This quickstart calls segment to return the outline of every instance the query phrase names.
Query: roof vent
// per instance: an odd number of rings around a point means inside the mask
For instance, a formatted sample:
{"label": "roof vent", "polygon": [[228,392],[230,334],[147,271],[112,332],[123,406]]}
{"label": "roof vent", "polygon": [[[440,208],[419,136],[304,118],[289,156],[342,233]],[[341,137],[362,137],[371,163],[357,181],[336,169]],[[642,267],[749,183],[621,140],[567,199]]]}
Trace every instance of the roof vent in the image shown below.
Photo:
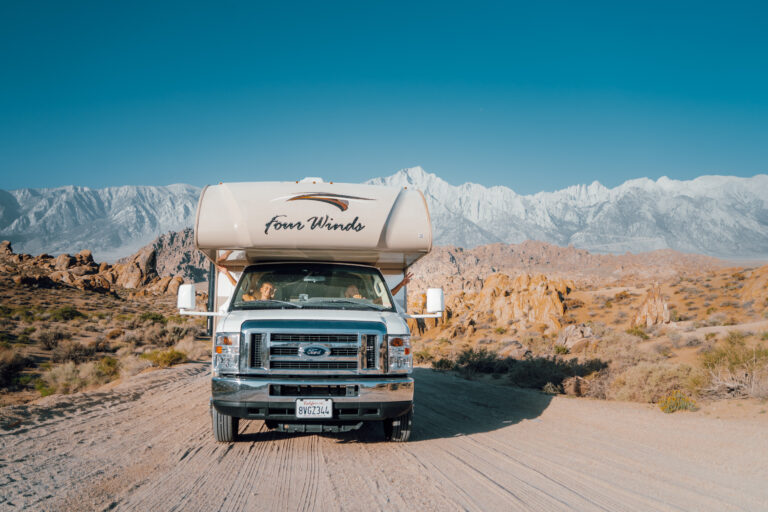
{"label": "roof vent", "polygon": [[302,179],[301,178],[300,183],[324,183],[324,180],[320,177],[306,177]]}

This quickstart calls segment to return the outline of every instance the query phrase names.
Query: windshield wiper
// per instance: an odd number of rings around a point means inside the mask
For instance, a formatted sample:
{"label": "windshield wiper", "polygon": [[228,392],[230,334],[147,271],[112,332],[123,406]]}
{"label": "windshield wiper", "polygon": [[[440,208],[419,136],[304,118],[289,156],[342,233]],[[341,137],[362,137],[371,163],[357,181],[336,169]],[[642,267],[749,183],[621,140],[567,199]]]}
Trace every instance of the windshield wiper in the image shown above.
{"label": "windshield wiper", "polygon": [[274,304],[278,304],[290,306],[294,308],[302,308],[302,306],[298,304],[287,301],[280,300],[274,299],[269,299],[267,300],[247,301],[238,305],[238,307],[245,309],[258,309],[262,305]]}
{"label": "windshield wiper", "polygon": [[323,298],[321,299],[317,299],[318,302],[323,303],[339,303],[348,304],[361,307],[369,307],[378,310],[388,309],[383,306],[376,304],[363,302],[359,302],[358,300],[346,298]]}

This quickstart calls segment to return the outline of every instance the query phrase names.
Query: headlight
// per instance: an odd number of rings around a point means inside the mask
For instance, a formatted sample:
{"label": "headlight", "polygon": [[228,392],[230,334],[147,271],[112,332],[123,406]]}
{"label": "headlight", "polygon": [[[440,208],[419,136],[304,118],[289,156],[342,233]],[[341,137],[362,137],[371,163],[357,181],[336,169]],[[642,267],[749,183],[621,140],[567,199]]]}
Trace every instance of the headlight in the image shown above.
{"label": "headlight", "polygon": [[215,341],[213,349],[213,367],[214,371],[222,373],[237,372],[239,364],[240,333],[217,333],[215,337]]}
{"label": "headlight", "polygon": [[410,372],[412,369],[412,355],[409,336],[388,336],[388,369],[390,373],[401,372]]}

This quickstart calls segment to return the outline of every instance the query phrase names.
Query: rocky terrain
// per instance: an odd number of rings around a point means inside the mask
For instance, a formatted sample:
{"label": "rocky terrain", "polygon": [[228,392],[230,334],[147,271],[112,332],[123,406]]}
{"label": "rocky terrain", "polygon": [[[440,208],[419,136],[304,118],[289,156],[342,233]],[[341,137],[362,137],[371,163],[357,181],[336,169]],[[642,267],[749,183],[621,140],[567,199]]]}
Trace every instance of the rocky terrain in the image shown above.
{"label": "rocky terrain", "polygon": [[61,254],[55,258],[45,253],[35,256],[27,254],[14,254],[10,241],[2,241],[0,245],[0,279],[9,279],[16,284],[43,288],[60,287],[70,287],[78,289],[103,293],[108,293],[118,289],[132,290],[132,294],[176,294],[179,286],[185,280],[180,276],[168,275],[158,276],[155,251],[152,247],[145,248],[120,263],[112,265],[105,262],[99,263],[95,262],[89,250],[83,250],[75,255]]}
{"label": "rocky terrain", "polygon": [[122,264],[96,263],[88,250],[74,255],[61,254],[55,258],[46,254],[35,256],[14,253],[8,241],[0,244],[0,380],[0,405],[28,401],[53,393],[70,393],[102,384],[156,365],[165,365],[191,358],[209,357],[208,340],[195,343],[194,336],[200,332],[199,320],[177,316],[175,309],[175,294],[183,279],[177,276],[158,276],[155,267],[155,253],[151,250],[142,250]]}
{"label": "rocky terrain", "polygon": [[[201,252],[194,247],[194,232],[191,227],[177,232],[171,231],[160,236],[139,251],[152,251],[155,255],[155,268],[158,275],[163,276],[180,276],[189,282],[200,282],[208,280],[208,269],[209,263]],[[118,260],[119,263],[129,263],[135,255]]]}

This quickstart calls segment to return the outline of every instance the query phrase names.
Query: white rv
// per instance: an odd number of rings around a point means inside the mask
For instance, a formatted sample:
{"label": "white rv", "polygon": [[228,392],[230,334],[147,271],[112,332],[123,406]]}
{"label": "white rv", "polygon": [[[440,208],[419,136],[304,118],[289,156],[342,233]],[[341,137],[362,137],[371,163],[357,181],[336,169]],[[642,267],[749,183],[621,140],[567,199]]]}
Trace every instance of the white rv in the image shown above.
{"label": "white rv", "polygon": [[263,419],[269,428],[292,432],[341,432],[357,429],[366,421],[381,421],[386,440],[407,441],[412,430],[414,385],[409,330],[405,318],[442,315],[443,290],[429,289],[427,314],[407,315],[404,301],[396,302],[387,283],[395,284],[412,264],[430,251],[432,243],[431,223],[425,200],[420,191],[390,187],[326,182],[316,177],[294,182],[229,183],[206,187],[200,196],[195,227],[195,244],[222,272],[215,273],[208,313],[196,311],[193,285],[181,286],[177,303],[183,314],[209,315],[214,317],[211,410],[215,440],[229,443],[237,437],[239,419]]}

